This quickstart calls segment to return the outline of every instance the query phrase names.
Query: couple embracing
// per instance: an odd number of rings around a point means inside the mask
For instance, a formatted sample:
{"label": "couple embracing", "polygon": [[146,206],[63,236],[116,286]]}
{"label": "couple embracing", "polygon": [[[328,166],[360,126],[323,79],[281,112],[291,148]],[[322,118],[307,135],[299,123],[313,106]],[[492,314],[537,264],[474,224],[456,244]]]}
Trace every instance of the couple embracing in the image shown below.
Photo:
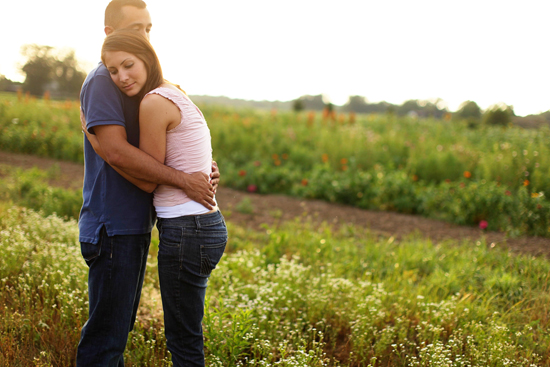
{"label": "couple embracing", "polygon": [[148,39],[152,24],[150,15],[143,0],[112,0],[105,10],[105,39],[101,52],[101,62],[88,76],[81,90],[82,123],[85,134],[85,170],[82,208],[79,221],[81,252],[88,266],[89,318],[82,330],[77,353],[77,366],[124,366],[123,354],[129,333],[135,321],[146,267],[152,228],[156,219],[160,238],[158,260],[159,276],[167,343],[174,366],[204,366],[202,322],[208,277],[222,257],[227,241],[227,229],[214,197],[220,177],[217,165],[212,160],[210,132],[202,113],[179,87],[165,80],[156,54]]}

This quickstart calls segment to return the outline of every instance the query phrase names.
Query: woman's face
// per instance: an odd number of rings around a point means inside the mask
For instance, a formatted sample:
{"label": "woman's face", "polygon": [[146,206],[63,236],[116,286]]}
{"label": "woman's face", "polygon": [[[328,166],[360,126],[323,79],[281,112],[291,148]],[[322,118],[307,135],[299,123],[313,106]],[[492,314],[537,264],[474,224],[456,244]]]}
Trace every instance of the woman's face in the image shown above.
{"label": "woman's face", "polygon": [[122,92],[131,97],[137,95],[144,86],[147,80],[147,73],[145,65],[139,58],[132,54],[122,51],[110,51],[105,53],[105,64],[110,74],[113,81]]}

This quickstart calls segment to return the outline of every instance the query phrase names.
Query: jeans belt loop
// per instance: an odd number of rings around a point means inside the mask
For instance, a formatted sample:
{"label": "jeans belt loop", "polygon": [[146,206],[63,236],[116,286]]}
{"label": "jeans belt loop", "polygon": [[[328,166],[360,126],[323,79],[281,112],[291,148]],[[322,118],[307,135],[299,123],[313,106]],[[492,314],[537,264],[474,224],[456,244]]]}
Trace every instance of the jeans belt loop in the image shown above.
{"label": "jeans belt loop", "polygon": [[200,220],[199,221],[200,217],[201,216],[195,216],[196,229],[199,230],[201,229]]}

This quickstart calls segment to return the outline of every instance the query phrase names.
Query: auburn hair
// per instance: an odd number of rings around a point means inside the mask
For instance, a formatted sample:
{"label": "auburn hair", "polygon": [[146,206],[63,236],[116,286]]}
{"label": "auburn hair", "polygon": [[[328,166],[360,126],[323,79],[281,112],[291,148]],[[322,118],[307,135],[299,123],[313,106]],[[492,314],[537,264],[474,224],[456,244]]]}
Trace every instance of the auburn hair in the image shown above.
{"label": "auburn hair", "polygon": [[114,31],[106,37],[102,47],[101,55],[101,59],[104,65],[106,52],[114,52],[121,51],[129,53],[137,57],[144,63],[147,73],[147,79],[144,86],[136,96],[141,100],[145,94],[158,87],[165,82],[160,63],[156,53],[150,43],[142,34],[135,30],[127,29],[120,29]]}

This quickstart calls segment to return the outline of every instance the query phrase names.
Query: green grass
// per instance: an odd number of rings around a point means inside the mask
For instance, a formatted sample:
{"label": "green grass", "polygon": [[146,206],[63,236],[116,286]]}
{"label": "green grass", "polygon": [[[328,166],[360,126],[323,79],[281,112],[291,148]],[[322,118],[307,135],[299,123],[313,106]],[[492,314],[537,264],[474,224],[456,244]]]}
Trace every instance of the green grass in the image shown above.
{"label": "green grass", "polygon": [[[341,115],[334,121],[315,114],[286,112],[275,113],[213,106],[201,106],[211,131],[215,157],[221,168],[223,185],[259,193],[278,193],[341,203],[362,208],[416,214],[462,224],[477,226],[482,221],[488,222],[488,229],[506,232],[512,236],[525,234],[550,237],[550,202],[546,196],[550,190],[550,129],[530,130],[482,126],[473,130],[461,121],[401,118],[389,115],[364,115],[351,122],[348,116]],[[18,100],[15,95],[3,93],[0,97],[0,150],[26,153],[67,160],[83,162],[83,139],[80,129],[78,104],[39,100]]]}
{"label": "green grass", "polygon": [[[550,332],[548,316],[550,263],[546,259],[514,255],[503,249],[493,248],[482,241],[433,243],[420,237],[411,237],[399,242],[390,237],[376,236],[361,228],[348,226],[334,233],[328,225],[319,227],[295,221],[256,232],[234,225],[228,217],[230,241],[224,257],[210,279],[204,327],[207,363],[212,366],[506,366],[550,365]],[[14,366],[72,366],[80,331],[87,314],[86,267],[79,253],[76,223],[53,216],[44,217],[30,210],[2,204],[0,210],[0,317],[3,321],[0,330],[0,364]],[[157,238],[152,245],[138,323],[130,336],[125,358],[129,366],[168,366],[169,356],[165,349],[156,268]]]}

